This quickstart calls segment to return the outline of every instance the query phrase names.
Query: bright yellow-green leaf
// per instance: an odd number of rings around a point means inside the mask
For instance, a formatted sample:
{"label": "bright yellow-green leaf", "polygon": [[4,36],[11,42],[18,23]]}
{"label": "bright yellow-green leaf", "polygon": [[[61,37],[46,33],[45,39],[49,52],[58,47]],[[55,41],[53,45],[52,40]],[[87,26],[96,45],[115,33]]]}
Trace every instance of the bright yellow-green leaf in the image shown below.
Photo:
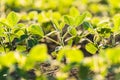
{"label": "bright yellow-green leaf", "polygon": [[83,13],[83,14],[76,17],[75,22],[75,26],[78,26],[82,24],[86,17],[87,13]]}
{"label": "bright yellow-green leaf", "polygon": [[38,15],[38,22],[42,23],[45,22],[46,22],[46,18],[43,12],[39,14]]}
{"label": "bright yellow-green leaf", "polygon": [[80,13],[78,9],[74,7],[71,7],[70,10],[69,14],[74,17],[78,16],[79,14],[80,16]]}
{"label": "bright yellow-green leaf", "polygon": [[55,19],[54,18],[53,22],[55,25],[57,29],[62,30],[65,25],[65,23],[63,22],[58,23],[60,22],[58,21]]}
{"label": "bright yellow-green leaf", "polygon": [[28,69],[26,70],[33,68],[36,61],[37,62],[38,61],[43,62],[47,60],[48,60],[47,47],[45,44],[40,44],[42,45],[37,45],[31,49],[26,61],[25,69]]}
{"label": "bright yellow-green leaf", "polygon": [[62,60],[65,55],[66,58],[68,63],[72,63],[76,62],[79,63],[83,58],[83,53],[79,50],[75,48],[65,47],[58,52],[58,57],[57,58],[60,62]]}
{"label": "bright yellow-green leaf", "polygon": [[73,27],[68,27],[68,31],[72,36],[76,36],[77,34],[77,30]]}
{"label": "bright yellow-green leaf", "polygon": [[40,44],[42,45],[38,45],[32,48],[29,54],[29,58],[40,61],[44,61],[48,59],[47,48],[48,47],[44,44]]}
{"label": "bright yellow-green leaf", "polygon": [[0,52],[4,52],[4,49],[1,45],[0,48]]}
{"label": "bright yellow-green leaf", "polygon": [[113,18],[114,28],[113,26],[113,31],[116,32],[120,31],[120,14],[116,14]]}
{"label": "bright yellow-green leaf", "polygon": [[[88,67],[89,70],[89,72],[90,70],[94,71],[95,73],[98,73],[99,72],[100,74],[105,76],[107,74],[107,70],[106,70],[108,68],[108,65],[106,63],[105,59],[104,58],[97,55],[95,55],[91,57],[86,57],[86,58],[84,58],[84,60],[82,61],[83,64],[82,64],[84,67]],[[83,69],[83,71],[86,71],[86,70],[84,70],[84,68],[82,68]],[[85,77],[84,75],[81,76]],[[81,72],[80,74],[82,74]],[[98,64],[99,64],[99,65]],[[86,68],[85,69],[86,69]],[[81,71],[82,72],[82,71]],[[87,74],[86,74],[87,75]]]}
{"label": "bright yellow-green leaf", "polygon": [[16,49],[17,51],[21,52],[26,50],[26,46],[21,45],[23,46],[19,45],[18,45]]}
{"label": "bright yellow-green leaf", "polygon": [[64,28],[65,24],[64,22],[61,22],[59,28],[61,30]]}
{"label": "bright yellow-green leaf", "polygon": [[7,17],[7,21],[8,25],[12,27],[16,25],[19,21],[20,19],[17,13],[13,12],[10,12]]}
{"label": "bright yellow-green leaf", "polygon": [[53,19],[60,20],[61,16],[62,15],[58,12],[53,12]]}
{"label": "bright yellow-green leaf", "polygon": [[110,62],[115,63],[120,63],[120,47],[116,47],[116,48],[107,49],[106,54],[107,57]]}
{"label": "bright yellow-green leaf", "polygon": [[42,29],[43,28],[38,25],[34,24],[32,24],[29,29],[30,29],[30,32],[34,34],[36,34],[42,37],[44,36],[44,34]]}
{"label": "bright yellow-green leaf", "polygon": [[94,54],[95,54],[98,49],[97,48],[93,43],[89,43],[85,45],[85,48],[89,53]]}
{"label": "bright yellow-green leaf", "polygon": [[51,19],[52,21],[52,14],[53,16],[52,11],[47,11],[49,12],[42,11],[38,16],[38,22],[44,23],[45,21],[45,23],[50,21]]}
{"label": "bright yellow-green leaf", "polygon": [[12,52],[8,52],[10,53],[2,54],[0,56],[0,65],[8,67],[12,66],[16,61],[15,54]]}
{"label": "bright yellow-green leaf", "polygon": [[91,19],[91,23],[94,25],[96,25],[100,22],[100,18],[98,17],[94,17]]}
{"label": "bright yellow-green leaf", "polygon": [[74,24],[74,18],[70,16],[66,15],[65,17],[64,15],[64,19],[65,23],[71,26],[75,25]]}
{"label": "bright yellow-green leaf", "polygon": [[116,8],[120,8],[120,7],[119,4],[120,6],[120,1],[118,0],[108,0],[108,2],[112,7]]}
{"label": "bright yellow-green leaf", "polygon": [[2,37],[4,32],[4,29],[1,25],[0,27],[0,37]]}
{"label": "bright yellow-green leaf", "polygon": [[30,19],[37,19],[38,15],[37,11],[31,11],[28,15]]}

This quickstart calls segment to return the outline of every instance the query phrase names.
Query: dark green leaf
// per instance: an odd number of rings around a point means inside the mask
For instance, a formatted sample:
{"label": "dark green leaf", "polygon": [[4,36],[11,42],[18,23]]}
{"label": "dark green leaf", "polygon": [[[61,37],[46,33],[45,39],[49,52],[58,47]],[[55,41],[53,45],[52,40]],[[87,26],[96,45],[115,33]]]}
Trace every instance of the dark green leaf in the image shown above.
{"label": "dark green leaf", "polygon": [[83,28],[86,30],[90,28],[93,28],[91,24],[88,22],[83,22]]}

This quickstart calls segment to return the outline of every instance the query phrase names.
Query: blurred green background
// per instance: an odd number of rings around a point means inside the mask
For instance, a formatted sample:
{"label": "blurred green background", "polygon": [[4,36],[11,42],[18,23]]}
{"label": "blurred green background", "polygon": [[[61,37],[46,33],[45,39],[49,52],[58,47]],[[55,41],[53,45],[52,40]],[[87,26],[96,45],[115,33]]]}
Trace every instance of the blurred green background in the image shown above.
{"label": "blurred green background", "polygon": [[67,14],[70,8],[71,7],[73,6],[79,9],[80,12],[87,11],[89,11],[96,16],[96,15],[98,16],[99,14],[99,16],[103,15],[104,16],[108,15],[109,16],[114,15],[114,14],[119,12],[120,10],[120,1],[118,0],[1,0],[0,3],[1,3],[0,6],[0,11],[1,9],[0,13],[1,11],[0,15],[2,15],[4,12],[7,13],[10,11],[24,12],[25,11],[29,12],[30,11],[35,10],[39,12],[44,10],[46,11],[50,10],[54,11],[58,11],[62,14]]}

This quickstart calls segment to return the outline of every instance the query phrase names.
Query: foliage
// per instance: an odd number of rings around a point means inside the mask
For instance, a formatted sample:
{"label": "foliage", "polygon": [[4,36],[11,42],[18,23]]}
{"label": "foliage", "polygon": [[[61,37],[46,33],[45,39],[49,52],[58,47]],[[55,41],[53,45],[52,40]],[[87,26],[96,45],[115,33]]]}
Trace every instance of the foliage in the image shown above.
{"label": "foliage", "polygon": [[120,28],[120,12],[119,14],[120,6],[119,7],[120,1],[118,0],[112,1],[114,0],[1,0],[0,3],[1,3],[0,8],[1,12],[0,19],[0,80],[107,80],[111,79],[112,80],[119,80],[120,72],[119,68],[120,68]]}

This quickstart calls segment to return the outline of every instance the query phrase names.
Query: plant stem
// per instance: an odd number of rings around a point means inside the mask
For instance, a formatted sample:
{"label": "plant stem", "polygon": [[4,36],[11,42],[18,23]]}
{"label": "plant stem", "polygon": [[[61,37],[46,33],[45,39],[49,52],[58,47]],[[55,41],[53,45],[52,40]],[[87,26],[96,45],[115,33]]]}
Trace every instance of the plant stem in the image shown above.
{"label": "plant stem", "polygon": [[68,38],[64,41],[66,42],[69,41],[69,40],[74,38],[76,36],[73,36]]}
{"label": "plant stem", "polygon": [[10,26],[5,23],[1,22],[0,23],[2,24],[6,26],[7,27],[4,27],[5,32],[7,32],[7,35],[11,49],[13,50],[12,47],[12,43],[10,37]]}
{"label": "plant stem", "polygon": [[1,44],[4,49],[4,52],[6,52],[6,50],[5,46],[3,42],[3,38],[1,38]]}
{"label": "plant stem", "polygon": [[94,43],[89,39],[87,38],[85,39],[91,43]]}
{"label": "plant stem", "polygon": [[58,32],[57,36],[58,34],[58,38],[60,42],[59,44],[62,46],[64,46],[64,43],[61,32],[53,22],[51,20],[51,23],[55,29],[57,33]]}
{"label": "plant stem", "polygon": [[49,37],[45,36],[42,38],[46,38],[51,41],[55,43],[60,45],[60,43],[56,41]]}
{"label": "plant stem", "polygon": [[60,42],[61,46],[64,46],[64,43],[62,35],[60,31],[58,33],[58,38]]}
{"label": "plant stem", "polygon": [[56,31],[60,31],[59,30],[53,22],[51,21],[52,26],[53,26]]}
{"label": "plant stem", "polygon": [[115,45],[115,34],[113,32],[112,43],[113,48]]}
{"label": "plant stem", "polygon": [[68,30],[63,36],[62,38],[64,39],[67,35],[68,34]]}
{"label": "plant stem", "polygon": [[5,31],[6,33],[7,31],[7,35],[9,42],[9,44],[12,50],[13,50],[12,43],[10,37],[10,28],[4,29]]}
{"label": "plant stem", "polygon": [[10,34],[7,34],[10,46],[13,51],[12,43],[10,38]]}
{"label": "plant stem", "polygon": [[53,31],[49,33],[44,36],[50,36],[52,34],[57,32],[58,31]]}

